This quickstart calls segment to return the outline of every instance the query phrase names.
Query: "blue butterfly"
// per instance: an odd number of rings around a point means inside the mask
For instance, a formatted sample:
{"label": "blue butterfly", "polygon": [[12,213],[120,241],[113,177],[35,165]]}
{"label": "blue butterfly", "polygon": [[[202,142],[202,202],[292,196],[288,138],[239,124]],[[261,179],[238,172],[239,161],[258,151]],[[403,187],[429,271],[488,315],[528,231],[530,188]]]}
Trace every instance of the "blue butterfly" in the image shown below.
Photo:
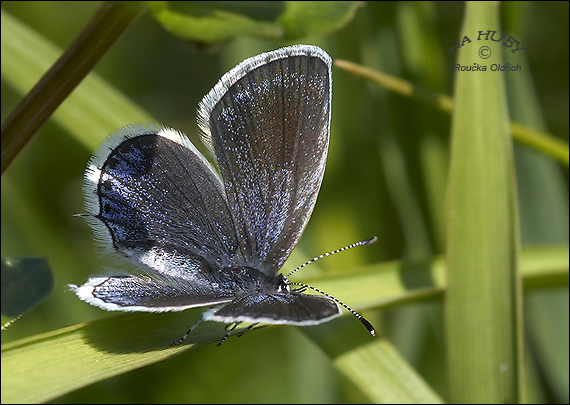
{"label": "blue butterfly", "polygon": [[[332,82],[330,56],[317,46],[297,45],[261,54],[244,61],[224,75],[198,106],[198,119],[202,140],[215,158],[218,170],[211,165],[184,134],[166,127],[133,125],[120,129],[105,141],[91,159],[85,173],[84,189],[88,221],[98,237],[108,249],[143,269],[143,274],[91,278],[82,286],[69,285],[83,301],[107,310],[161,312],[208,306],[201,319],[238,325],[243,322],[272,324],[317,325],[341,315],[339,304],[350,310],[374,334],[371,324],[334,297],[307,285],[289,282],[279,271],[297,243],[310,218],[323,179],[329,141]],[[304,294],[309,287],[322,295]],[[373,243],[374,238],[354,245]]]}

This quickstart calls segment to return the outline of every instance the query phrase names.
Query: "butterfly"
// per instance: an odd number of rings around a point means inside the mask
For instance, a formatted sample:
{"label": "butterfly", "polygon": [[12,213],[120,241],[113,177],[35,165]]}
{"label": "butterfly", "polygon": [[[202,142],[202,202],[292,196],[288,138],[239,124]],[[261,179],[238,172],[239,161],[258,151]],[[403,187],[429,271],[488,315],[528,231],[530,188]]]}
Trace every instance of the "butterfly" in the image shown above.
{"label": "butterfly", "polygon": [[[248,58],[225,74],[201,102],[198,108],[198,120],[202,140],[215,159],[215,168],[182,133],[166,127],[134,125],[119,129],[107,139],[89,161],[84,180],[87,220],[107,249],[143,269],[142,274],[93,277],[81,286],[69,285],[81,300],[106,310],[161,312],[208,306],[201,319],[237,325],[243,322],[273,324],[314,325],[329,321],[341,314],[340,304],[351,312],[375,335],[371,324],[336,298],[305,284],[293,283],[279,272],[303,233],[314,207],[323,178],[329,142],[332,86],[331,59],[320,47],[297,44]],[[309,288],[322,294],[305,294]],[[177,344],[190,333],[199,320]],[[374,238],[358,244],[372,243]]]}

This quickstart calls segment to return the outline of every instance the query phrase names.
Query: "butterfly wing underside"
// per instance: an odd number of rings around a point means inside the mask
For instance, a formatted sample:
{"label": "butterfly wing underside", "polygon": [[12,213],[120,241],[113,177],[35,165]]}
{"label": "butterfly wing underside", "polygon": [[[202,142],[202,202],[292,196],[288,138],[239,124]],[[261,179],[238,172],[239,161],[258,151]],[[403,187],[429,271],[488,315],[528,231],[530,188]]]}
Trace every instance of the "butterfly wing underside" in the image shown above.
{"label": "butterfly wing underside", "polygon": [[215,285],[219,269],[228,266],[237,249],[237,240],[221,181],[210,165],[182,133],[166,128],[137,126],[122,128],[104,143],[90,161],[85,175],[84,192],[86,199],[87,219],[94,230],[105,251],[127,260],[145,270],[149,276],[119,276],[90,278],[82,287],[73,287],[80,298],[92,304],[108,310],[139,311],[169,311],[230,301],[233,295],[232,291]]}
{"label": "butterfly wing underside", "polygon": [[286,48],[250,58],[226,74],[202,101],[198,113],[204,141],[214,153],[219,167],[234,224],[241,256],[245,264],[252,265],[269,275],[275,274],[281,267],[298,241],[308,221],[314,206],[323,177],[328,149],[331,101],[331,80],[330,57],[319,48],[310,46]]}

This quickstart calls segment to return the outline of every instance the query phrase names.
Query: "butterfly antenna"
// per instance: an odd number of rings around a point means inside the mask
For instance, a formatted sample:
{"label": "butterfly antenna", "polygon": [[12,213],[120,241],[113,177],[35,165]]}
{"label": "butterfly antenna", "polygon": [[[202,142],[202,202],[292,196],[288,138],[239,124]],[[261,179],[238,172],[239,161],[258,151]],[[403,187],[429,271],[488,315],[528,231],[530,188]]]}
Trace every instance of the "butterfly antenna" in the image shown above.
{"label": "butterfly antenna", "polygon": [[[323,291],[309,285],[295,282],[289,282],[290,285],[300,286],[302,291],[307,289],[311,289],[333,300],[347,310],[359,320],[367,329],[372,336],[375,336],[375,329],[367,320],[358,313],[338,299]],[[316,261],[328,256],[359,246],[367,245],[377,241],[377,237],[375,235],[374,237],[348,245],[342,248],[318,256],[308,261],[287,274],[286,279],[292,274],[304,267]]]}
{"label": "butterfly antenna", "polygon": [[351,244],[339,249],[334,250],[330,252],[322,254],[306,262],[295,269],[289,273],[284,277],[288,278],[292,274],[308,265],[313,263],[325,257],[347,250],[355,247],[360,246],[371,244],[377,241],[377,237],[375,235],[374,237],[361,241]]}
{"label": "butterfly antenna", "polygon": [[289,285],[295,285],[300,286],[305,289],[311,289],[333,300],[347,310],[359,320],[367,329],[372,336],[375,336],[375,330],[371,323],[368,321],[358,313],[338,299],[323,291],[314,287],[305,284],[294,282],[290,282]]}

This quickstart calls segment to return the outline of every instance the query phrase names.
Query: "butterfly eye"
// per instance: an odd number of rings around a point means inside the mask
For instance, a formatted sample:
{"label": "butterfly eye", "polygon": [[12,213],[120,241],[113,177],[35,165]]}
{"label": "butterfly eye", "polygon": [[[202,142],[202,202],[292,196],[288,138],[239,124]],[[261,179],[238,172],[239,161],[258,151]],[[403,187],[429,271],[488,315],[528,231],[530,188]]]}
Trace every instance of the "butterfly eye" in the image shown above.
{"label": "butterfly eye", "polygon": [[286,278],[282,276],[281,275],[281,280],[278,285],[277,287],[277,291],[280,292],[290,292],[290,289],[289,284]]}

